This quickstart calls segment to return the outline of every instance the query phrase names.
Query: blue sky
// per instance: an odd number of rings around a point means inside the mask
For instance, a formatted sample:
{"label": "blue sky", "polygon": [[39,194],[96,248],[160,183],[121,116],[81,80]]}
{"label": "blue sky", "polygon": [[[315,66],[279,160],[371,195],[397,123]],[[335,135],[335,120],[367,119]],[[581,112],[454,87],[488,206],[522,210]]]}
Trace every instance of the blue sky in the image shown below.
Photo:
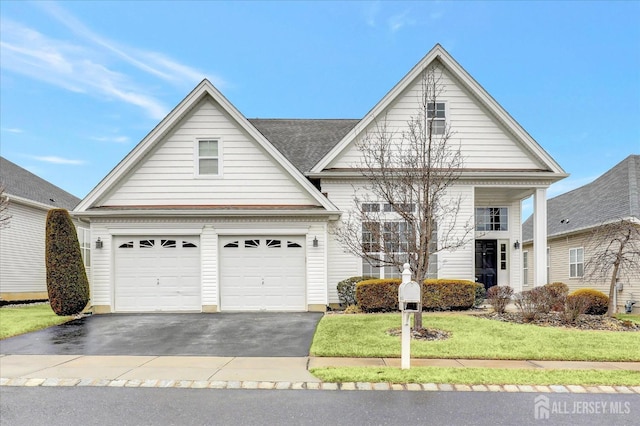
{"label": "blue sky", "polygon": [[549,192],[550,197],[588,183],[629,155],[640,150],[640,1],[609,2],[440,2],[189,2],[119,1],[29,2],[0,0],[0,154],[77,196],[84,197],[202,78],[207,77],[248,118],[361,118],[438,42],[553,156],[572,177],[555,184]]}

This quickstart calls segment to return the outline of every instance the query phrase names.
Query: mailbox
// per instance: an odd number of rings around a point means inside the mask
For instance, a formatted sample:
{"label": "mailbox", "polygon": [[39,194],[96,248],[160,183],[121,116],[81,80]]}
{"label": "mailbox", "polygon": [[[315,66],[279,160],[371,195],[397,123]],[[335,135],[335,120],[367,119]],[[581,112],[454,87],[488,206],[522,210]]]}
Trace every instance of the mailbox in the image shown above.
{"label": "mailbox", "polygon": [[408,281],[400,284],[398,291],[399,309],[403,312],[419,312],[421,304],[420,291],[420,286],[417,282],[413,281]]}

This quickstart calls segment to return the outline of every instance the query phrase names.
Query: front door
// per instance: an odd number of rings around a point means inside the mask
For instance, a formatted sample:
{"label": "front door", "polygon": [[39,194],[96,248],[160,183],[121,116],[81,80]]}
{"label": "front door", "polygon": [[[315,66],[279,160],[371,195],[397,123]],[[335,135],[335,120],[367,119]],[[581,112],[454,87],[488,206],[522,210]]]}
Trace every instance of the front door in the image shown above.
{"label": "front door", "polygon": [[498,259],[497,252],[497,240],[475,240],[475,278],[476,282],[484,284],[486,290],[498,284],[497,279],[497,263]]}

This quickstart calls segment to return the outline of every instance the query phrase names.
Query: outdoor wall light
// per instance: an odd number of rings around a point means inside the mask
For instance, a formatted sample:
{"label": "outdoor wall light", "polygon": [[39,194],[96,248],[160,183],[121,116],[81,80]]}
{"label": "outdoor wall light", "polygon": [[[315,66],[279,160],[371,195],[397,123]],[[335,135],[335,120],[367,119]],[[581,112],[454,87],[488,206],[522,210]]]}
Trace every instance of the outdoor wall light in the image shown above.
{"label": "outdoor wall light", "polygon": [[317,248],[319,244],[317,237],[314,237],[313,242],[313,247],[316,247]]}
{"label": "outdoor wall light", "polygon": [[514,249],[518,250],[520,247],[520,243],[517,239],[516,242],[514,244]]}
{"label": "outdoor wall light", "polygon": [[95,248],[98,249],[102,249],[103,247],[103,241],[102,241],[99,236],[95,243]]}

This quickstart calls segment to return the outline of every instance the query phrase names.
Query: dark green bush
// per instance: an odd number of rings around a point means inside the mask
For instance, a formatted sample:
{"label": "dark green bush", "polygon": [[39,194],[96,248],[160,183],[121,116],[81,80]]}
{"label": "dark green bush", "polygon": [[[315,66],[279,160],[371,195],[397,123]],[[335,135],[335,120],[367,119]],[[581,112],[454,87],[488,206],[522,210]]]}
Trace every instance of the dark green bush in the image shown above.
{"label": "dark green bush", "polygon": [[602,315],[606,313],[608,309],[608,304],[609,300],[608,296],[598,290],[587,288],[574,291],[571,295],[576,296],[580,296],[584,297],[588,299],[588,306],[585,313],[591,315]]}
{"label": "dark green bush", "polygon": [[402,279],[372,279],[359,282],[356,285],[356,297],[357,305],[361,308],[363,312],[386,312],[398,310],[398,288]]}
{"label": "dark green bush", "polygon": [[466,280],[440,279],[426,279],[423,285],[423,293],[422,302],[424,310],[463,310],[468,309],[474,306],[476,294],[476,283]]}
{"label": "dark green bush", "polygon": [[337,291],[341,305],[347,307],[345,306],[355,305],[357,304],[356,297],[356,284],[361,281],[373,279],[373,277],[354,276],[341,281],[337,285]]}
{"label": "dark green bush", "polygon": [[569,292],[569,289],[567,285],[561,282],[555,282],[550,284],[547,284],[543,287],[547,289],[550,300],[551,310],[558,312],[563,312],[566,299]]}
{"label": "dark green bush", "polygon": [[496,285],[489,288],[487,292],[487,302],[491,305],[495,312],[500,314],[504,313],[508,304],[511,300],[513,293],[513,289],[509,286],[500,286]]}
{"label": "dark green bush", "polygon": [[486,296],[486,291],[484,285],[481,283],[476,283],[475,296],[474,307],[478,307],[483,303]]}
{"label": "dark green bush", "polygon": [[82,259],[76,231],[68,211],[61,209],[53,209],[48,212],[46,224],[46,266],[47,288],[49,300],[52,310],[59,316],[75,315],[81,312],[89,302],[89,285]]}

